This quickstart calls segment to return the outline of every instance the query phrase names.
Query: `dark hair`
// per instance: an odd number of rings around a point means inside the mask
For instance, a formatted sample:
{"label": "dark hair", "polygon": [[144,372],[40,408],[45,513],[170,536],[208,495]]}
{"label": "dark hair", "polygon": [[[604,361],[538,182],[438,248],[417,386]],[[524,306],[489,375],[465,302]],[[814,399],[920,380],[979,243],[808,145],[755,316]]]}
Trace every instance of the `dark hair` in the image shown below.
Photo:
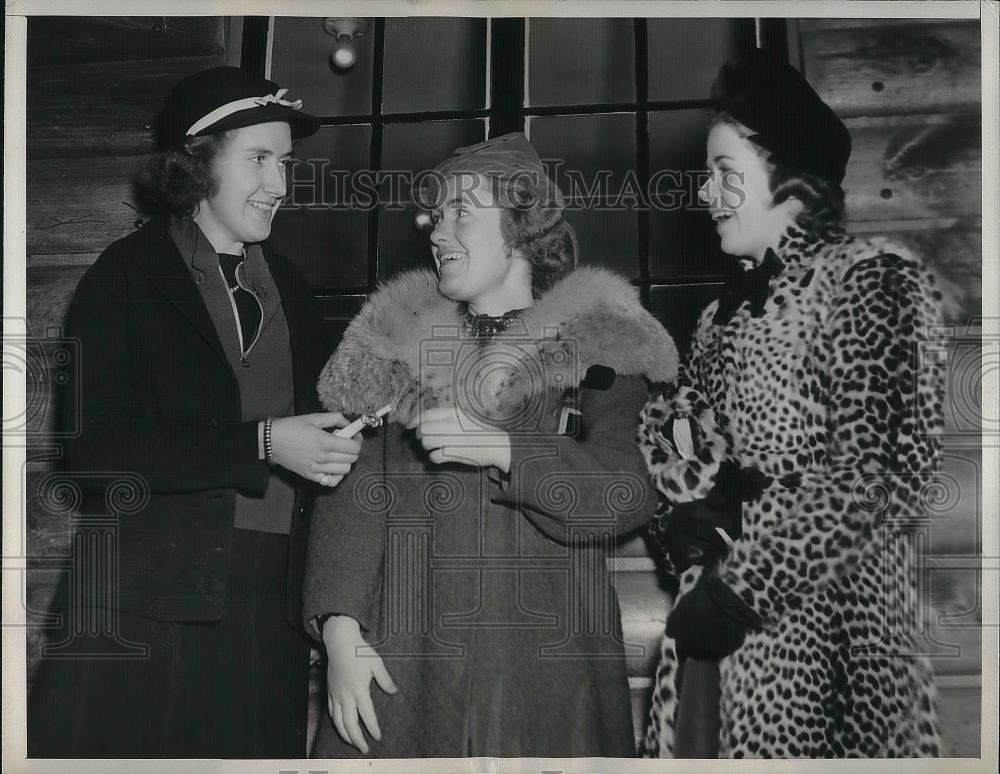
{"label": "dark hair", "polygon": [[146,212],[158,214],[171,214],[181,217],[191,216],[196,212],[200,202],[213,196],[218,191],[219,181],[213,169],[214,160],[224,149],[230,138],[230,131],[188,138],[181,149],[163,150],[155,153],[147,162],[138,177],[138,196],[141,207]]}
{"label": "dark hair", "polygon": [[749,139],[754,132],[725,111],[720,111],[711,119],[710,128],[723,123],[733,127],[742,139],[746,139],[763,159],[769,171],[769,186],[775,205],[794,197],[803,204],[803,209],[796,217],[796,224],[807,233],[822,238],[827,238],[842,231],[845,206],[845,194],[840,185],[829,180],[807,173],[773,159],[771,151]]}
{"label": "dark hair", "polygon": [[[504,204],[501,215],[501,232],[508,246],[519,251],[530,264],[532,291],[534,298],[542,296],[559,280],[575,268],[578,258],[578,248],[574,229],[564,218],[563,206],[555,201],[552,194],[543,195],[543,187],[538,182],[545,184],[549,181],[533,181],[531,175],[515,175],[508,178],[490,178],[495,194]],[[548,184],[549,191],[555,187]]]}

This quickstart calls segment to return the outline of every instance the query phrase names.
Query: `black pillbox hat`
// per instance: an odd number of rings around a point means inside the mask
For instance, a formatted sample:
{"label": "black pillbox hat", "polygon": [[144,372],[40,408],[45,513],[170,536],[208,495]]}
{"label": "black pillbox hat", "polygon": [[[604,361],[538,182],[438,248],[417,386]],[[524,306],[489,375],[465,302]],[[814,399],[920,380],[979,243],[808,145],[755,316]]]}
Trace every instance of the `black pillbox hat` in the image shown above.
{"label": "black pillbox hat", "polygon": [[770,151],[773,159],[801,171],[841,185],[851,151],[851,138],[848,129],[830,107],[825,103],[797,70],[789,64],[778,61],[756,48],[743,59],[723,66],[712,88],[711,97],[716,108],[727,113],[754,132],[748,139]]}
{"label": "black pillbox hat", "polygon": [[286,89],[281,89],[276,83],[239,68],[220,66],[201,71],[183,79],[172,88],[165,100],[158,122],[158,146],[163,149],[176,149],[182,146],[187,137],[208,135],[263,123],[278,121],[287,122],[290,126],[293,140],[313,135],[321,125],[318,119],[301,111],[301,101],[284,99]]}

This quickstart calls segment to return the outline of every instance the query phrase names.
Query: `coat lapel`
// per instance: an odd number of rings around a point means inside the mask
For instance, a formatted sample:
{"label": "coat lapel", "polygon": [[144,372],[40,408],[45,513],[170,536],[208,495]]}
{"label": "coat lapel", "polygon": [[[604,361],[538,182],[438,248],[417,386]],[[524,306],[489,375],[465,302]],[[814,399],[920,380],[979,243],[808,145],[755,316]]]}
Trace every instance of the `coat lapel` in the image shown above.
{"label": "coat lapel", "polygon": [[221,341],[202,298],[181,255],[166,229],[166,227],[151,229],[149,249],[140,251],[136,258],[137,265],[144,271],[150,281],[168,301],[182,314],[231,372]]}
{"label": "coat lapel", "polygon": [[308,310],[312,302],[308,289],[293,279],[284,261],[262,244],[264,257],[279,295],[277,307],[283,310],[288,331],[293,368],[293,384],[296,413],[311,412],[321,410],[315,390],[316,377],[322,364],[320,357],[326,357],[328,350],[324,342],[323,332],[319,321],[311,319]]}

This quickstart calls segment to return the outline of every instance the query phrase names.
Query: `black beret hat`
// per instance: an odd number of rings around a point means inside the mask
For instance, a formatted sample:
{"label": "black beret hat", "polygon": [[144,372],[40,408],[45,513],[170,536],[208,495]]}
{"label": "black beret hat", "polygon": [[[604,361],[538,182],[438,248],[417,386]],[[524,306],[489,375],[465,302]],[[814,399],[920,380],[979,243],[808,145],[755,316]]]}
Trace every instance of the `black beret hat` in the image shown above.
{"label": "black beret hat", "polygon": [[285,89],[280,89],[276,83],[239,68],[221,66],[204,70],[187,77],[176,84],[166,98],[160,114],[158,129],[158,145],[164,149],[180,148],[188,136],[202,136],[269,122],[280,121],[287,122],[290,126],[293,140],[313,135],[321,125],[318,119],[300,111],[301,101],[284,100]]}
{"label": "black beret hat", "polygon": [[723,66],[712,88],[711,97],[716,109],[724,111],[755,133],[749,139],[771,152],[772,159],[839,185],[843,180],[851,150],[851,136],[845,125],[793,66],[776,60],[757,48],[742,59]]}

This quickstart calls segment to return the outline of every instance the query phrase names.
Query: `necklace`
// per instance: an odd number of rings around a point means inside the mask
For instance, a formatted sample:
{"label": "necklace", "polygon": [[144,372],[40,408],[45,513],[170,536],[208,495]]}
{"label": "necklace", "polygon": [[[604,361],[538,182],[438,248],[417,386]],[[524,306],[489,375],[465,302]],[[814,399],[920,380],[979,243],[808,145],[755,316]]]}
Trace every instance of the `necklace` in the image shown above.
{"label": "necklace", "polygon": [[498,333],[505,331],[514,324],[522,310],[512,310],[498,316],[494,316],[483,314],[475,314],[470,308],[466,307],[463,319],[466,330],[470,335],[484,343]]}
{"label": "necklace", "polygon": [[241,366],[250,368],[248,356],[259,338],[264,310],[257,293],[240,282],[239,270],[247,259],[247,249],[243,245],[241,249],[242,256],[220,254],[220,262],[219,269],[226,284],[236,324],[239,343]]}
{"label": "necklace", "polygon": [[233,272],[233,280],[231,284],[224,271],[223,274],[228,288],[232,295],[241,289],[248,290],[240,284],[236,274],[247,258],[247,252],[245,246],[241,248],[242,254],[242,258],[236,265]]}

